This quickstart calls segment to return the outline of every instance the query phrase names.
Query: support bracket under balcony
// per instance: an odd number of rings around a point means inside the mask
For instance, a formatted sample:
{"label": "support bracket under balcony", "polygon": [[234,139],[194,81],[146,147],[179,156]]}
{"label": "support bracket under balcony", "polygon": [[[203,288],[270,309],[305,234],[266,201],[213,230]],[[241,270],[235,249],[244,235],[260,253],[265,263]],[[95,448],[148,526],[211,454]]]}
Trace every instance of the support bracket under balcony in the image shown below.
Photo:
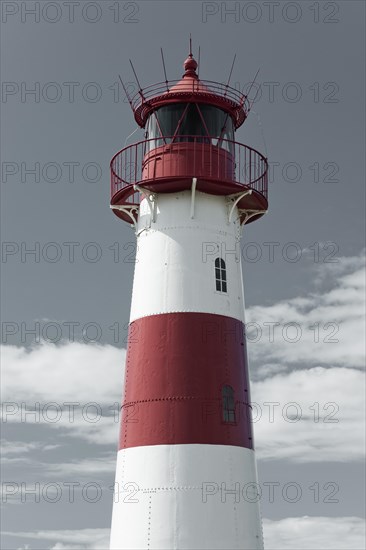
{"label": "support bracket under balcony", "polygon": [[150,210],[151,218],[152,222],[155,223],[156,219],[156,194],[153,193],[147,189],[144,188],[139,186],[140,185],[135,184],[134,189],[142,194],[146,199]]}
{"label": "support bracket under balcony", "polygon": [[252,189],[247,189],[247,190],[241,193],[233,195],[232,194],[229,198],[235,199],[232,205],[231,209],[229,213],[229,223],[231,223],[233,214],[235,208],[242,198],[243,198],[248,195],[252,194]]}
{"label": "support bracket under balcony", "polygon": [[126,206],[120,205],[110,205],[111,209],[120,211],[128,215],[132,222],[135,229],[136,231],[137,227],[137,220],[138,206],[134,205],[129,206],[125,205]]}
{"label": "support bracket under balcony", "polygon": [[267,214],[268,210],[259,210],[243,209],[239,209],[239,213],[245,215],[244,220],[242,224],[243,226],[247,223],[249,219],[257,215]]}
{"label": "support bracket under balcony", "polygon": [[192,178],[191,195],[191,201],[190,218],[192,219],[194,218],[195,204],[195,196],[196,192],[197,178],[193,177],[195,178]]}

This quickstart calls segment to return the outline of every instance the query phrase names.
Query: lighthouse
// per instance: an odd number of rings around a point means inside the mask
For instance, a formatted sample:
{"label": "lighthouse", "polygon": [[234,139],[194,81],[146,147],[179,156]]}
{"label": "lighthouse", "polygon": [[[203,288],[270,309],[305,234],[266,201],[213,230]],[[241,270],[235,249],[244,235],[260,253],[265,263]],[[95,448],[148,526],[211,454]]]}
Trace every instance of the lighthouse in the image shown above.
{"label": "lighthouse", "polygon": [[267,159],[256,150],[235,140],[235,132],[246,120],[250,107],[248,97],[226,84],[202,80],[198,74],[198,65],[191,52],[184,63],[184,74],[180,80],[164,82],[141,89],[129,99],[137,125],[145,129],[145,139],[120,150],[111,160],[111,207],[115,215],[133,227],[137,241],[137,247],[121,413],[110,548],[159,550],[186,549],[262,549],[263,545],[259,503],[260,497],[255,460],[244,315],[244,300],[240,251],[240,241],[244,226],[258,219],[267,211]]}

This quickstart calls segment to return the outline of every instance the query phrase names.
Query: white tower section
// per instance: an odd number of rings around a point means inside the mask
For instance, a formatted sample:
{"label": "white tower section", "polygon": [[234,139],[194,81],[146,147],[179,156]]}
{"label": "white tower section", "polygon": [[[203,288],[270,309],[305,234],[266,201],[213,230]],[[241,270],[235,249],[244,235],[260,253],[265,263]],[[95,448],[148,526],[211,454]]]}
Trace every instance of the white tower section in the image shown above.
{"label": "white tower section", "polygon": [[[137,251],[130,321],[149,315],[178,312],[202,312],[229,316],[244,322],[244,302],[240,255],[240,236],[241,228],[236,208],[233,220],[229,222],[229,217],[233,202],[224,197],[210,195],[203,193],[186,191],[178,193],[160,194],[153,205],[155,220],[154,224],[146,199],[142,201],[137,229]],[[223,258],[226,265],[227,276],[231,283],[226,293],[216,291],[215,260],[219,257]]]}
{"label": "white tower section", "polygon": [[[263,545],[259,503],[259,494],[254,449],[234,445],[203,444],[202,443],[142,445],[120,449],[118,455],[112,528],[111,548],[128,550],[145,548],[158,550],[185,549],[262,549]],[[185,192],[156,195],[151,210],[146,200],[142,200],[137,229],[137,251],[130,322],[135,324],[130,336],[137,344],[144,331],[138,321],[149,316],[159,324],[159,317],[164,316],[171,331],[160,333],[161,339],[155,343],[156,347],[173,345],[165,339],[174,331],[174,314],[202,313],[206,315],[207,324],[202,335],[211,345],[213,337],[220,340],[226,336],[213,316],[225,316],[244,323],[244,304],[239,243],[240,225],[237,208],[229,222],[233,202],[223,197],[212,196],[202,193]],[[223,258],[226,265],[227,293],[216,291],[215,260],[219,257]],[[213,402],[203,402],[200,414],[214,417],[219,429],[221,409]],[[125,419],[139,422],[139,410],[132,406]],[[242,336],[239,331],[234,337],[234,341]],[[244,423],[246,419],[243,414],[238,420]],[[154,347],[148,351],[154,356]]]}

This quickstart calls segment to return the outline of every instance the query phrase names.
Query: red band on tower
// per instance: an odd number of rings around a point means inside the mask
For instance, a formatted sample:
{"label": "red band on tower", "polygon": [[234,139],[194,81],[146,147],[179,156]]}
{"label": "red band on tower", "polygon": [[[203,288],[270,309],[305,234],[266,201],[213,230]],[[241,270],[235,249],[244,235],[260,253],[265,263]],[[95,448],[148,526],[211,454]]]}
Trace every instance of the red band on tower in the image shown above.
{"label": "red band on tower", "polygon": [[[129,341],[126,365],[125,388],[120,438],[120,448],[148,445],[173,444],[211,444],[234,445],[253,449],[248,371],[243,323],[235,319],[218,315],[185,312],[150,316],[137,320],[130,325]],[[232,388],[231,406],[225,393],[225,387]]]}

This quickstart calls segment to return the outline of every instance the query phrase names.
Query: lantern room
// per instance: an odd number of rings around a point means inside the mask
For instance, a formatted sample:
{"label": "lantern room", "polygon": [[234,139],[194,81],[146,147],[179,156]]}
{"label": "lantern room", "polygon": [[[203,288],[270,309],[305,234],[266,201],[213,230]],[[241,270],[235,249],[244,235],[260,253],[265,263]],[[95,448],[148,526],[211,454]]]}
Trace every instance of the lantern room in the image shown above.
{"label": "lantern room", "polygon": [[[193,142],[195,137],[201,143],[210,143],[215,146],[231,149],[228,144],[234,140],[234,131],[233,122],[230,116],[223,110],[217,107],[203,103],[180,102],[159,107],[148,118],[145,137],[148,141],[156,139],[155,146],[160,146],[167,143],[176,142]],[[152,149],[153,142],[149,145]]]}
{"label": "lantern room", "polygon": [[238,208],[241,223],[248,223],[260,217],[268,209],[267,194],[267,159],[256,150],[235,141],[234,133],[244,122],[250,109],[247,97],[227,85],[200,79],[197,73],[198,65],[191,52],[184,63],[184,74],[179,81],[167,81],[142,89],[133,97],[129,99],[137,124],[146,131],[144,140],[126,147],[117,153],[111,161],[111,208],[118,217],[136,225],[140,201],[151,193],[171,193],[194,189],[203,193],[228,196]]}

